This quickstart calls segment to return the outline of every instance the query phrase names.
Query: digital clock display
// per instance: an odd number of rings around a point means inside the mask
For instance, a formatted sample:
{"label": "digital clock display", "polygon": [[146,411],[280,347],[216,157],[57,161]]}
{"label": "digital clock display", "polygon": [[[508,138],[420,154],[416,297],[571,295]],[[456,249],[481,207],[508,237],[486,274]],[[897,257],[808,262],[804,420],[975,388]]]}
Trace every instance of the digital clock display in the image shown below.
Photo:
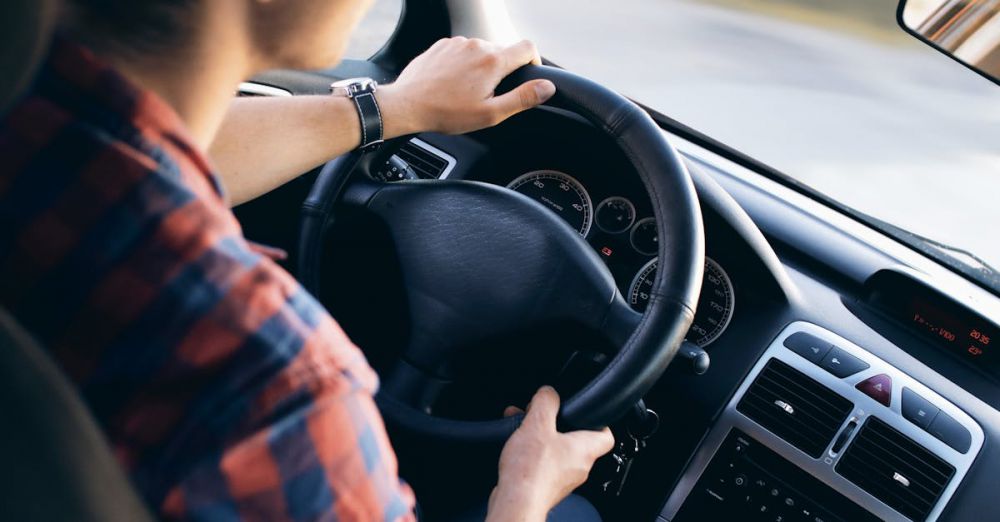
{"label": "digital clock display", "polygon": [[1000,379],[1000,324],[968,306],[963,302],[945,294],[911,275],[891,270],[883,270],[870,277],[866,284],[868,291],[867,302],[878,310],[895,320],[915,335],[926,339],[930,344],[963,360],[975,367]]}
{"label": "digital clock display", "polygon": [[964,358],[981,364],[986,361],[992,362],[994,348],[999,341],[996,329],[989,324],[958,315],[954,310],[948,310],[943,307],[932,304],[918,298],[910,298],[904,317],[916,329],[950,351]]}

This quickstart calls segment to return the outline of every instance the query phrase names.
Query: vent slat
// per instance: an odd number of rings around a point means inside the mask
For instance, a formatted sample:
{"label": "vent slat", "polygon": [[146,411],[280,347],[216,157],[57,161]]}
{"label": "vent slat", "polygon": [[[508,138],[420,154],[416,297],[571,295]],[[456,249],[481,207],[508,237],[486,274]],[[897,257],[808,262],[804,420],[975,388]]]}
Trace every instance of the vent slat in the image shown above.
{"label": "vent slat", "polygon": [[[904,513],[907,511],[894,507],[897,505],[904,505],[906,510],[910,510],[917,512],[928,510],[933,504],[914,496],[901,495],[900,493],[884,485],[892,483],[892,477],[879,476],[877,480],[869,480],[865,489],[881,500],[886,498],[890,501],[882,500],[899,511]],[[855,473],[870,473],[869,469],[858,468],[857,463],[851,463],[844,465]]]}
{"label": "vent slat", "polygon": [[[767,429],[814,458],[818,458],[828,446],[853,407],[852,403],[803,373],[777,359],[771,359],[753,382],[737,406],[737,410]],[[786,411],[775,402],[780,401],[790,406],[791,411]]]}
{"label": "vent slat", "polygon": [[[768,382],[773,385],[767,388],[762,387],[758,387],[752,390],[755,395],[759,396],[768,403],[773,405],[774,400],[792,396],[803,396],[807,399],[811,399],[811,396],[806,396],[796,393],[796,390],[788,388],[776,383],[772,380],[765,377]],[[841,423],[843,419],[836,415],[826,410],[819,408],[804,411],[803,413],[808,416],[814,421],[820,423],[829,428],[831,426],[838,427]],[[817,406],[826,406],[825,404],[821,404],[817,400]]]}
{"label": "vent slat", "polygon": [[[787,398],[788,394],[780,395],[760,390],[752,390],[754,401],[748,401],[775,415],[775,417],[784,419],[787,414],[776,406],[775,401],[779,400],[783,397]],[[810,422],[803,424],[812,431],[818,432],[814,434],[821,436],[827,431],[836,429],[840,423],[832,419],[818,420],[806,411],[804,411],[800,414]]]}
{"label": "vent slat", "polygon": [[[905,469],[896,469],[908,477],[915,474],[919,475],[922,481],[940,487],[948,483],[949,477],[940,473],[939,470],[928,470],[926,467],[916,466],[912,464],[916,459],[922,458],[909,452],[905,455],[901,455],[888,463],[881,459],[888,451],[893,451],[885,446],[892,446],[891,442],[883,445],[879,445],[870,438],[859,441],[859,449],[867,452],[874,458],[880,459],[888,466],[900,466]],[[929,471],[933,476],[928,475]]]}
{"label": "vent slat", "polygon": [[[835,411],[839,410],[841,402],[838,400],[833,401],[829,400],[831,396],[828,394],[821,394],[816,392],[817,388],[811,388],[804,386],[795,380],[797,375],[787,373],[789,370],[798,372],[790,367],[786,369],[778,369],[772,374],[763,376],[775,382],[780,381],[786,387],[790,386],[805,393],[810,400],[818,401],[823,408],[818,411],[822,412]],[[825,387],[823,390],[829,391]],[[834,396],[839,400],[839,396]]]}
{"label": "vent slat", "polygon": [[[900,438],[899,433],[887,425],[883,426],[872,426],[871,433],[882,442],[881,444],[866,437],[862,442],[873,443],[878,447],[880,447],[887,443],[891,445],[898,451],[905,453],[900,459],[903,463],[913,462],[914,458],[918,460],[923,458],[928,450],[904,437]],[[951,474],[938,469],[930,468],[924,468],[926,472],[932,472],[932,475],[926,475],[929,480],[941,485],[945,484],[950,480]]]}
{"label": "vent slat", "polygon": [[[867,448],[863,445],[856,449],[865,453],[869,459],[876,461],[870,468],[887,470],[888,469],[894,469],[909,479],[916,477],[923,478],[926,480],[911,481],[911,487],[920,488],[929,495],[933,495],[935,491],[932,487],[927,484],[931,481],[924,474],[908,464],[904,461],[887,462],[882,455],[877,449]],[[882,476],[884,476],[891,480],[893,474],[887,474]],[[933,484],[939,488],[943,484]]]}
{"label": "vent slat", "polygon": [[[805,440],[811,440],[822,436],[822,433],[810,428],[804,423],[799,425],[789,425],[785,428],[789,433],[785,438],[790,441]],[[778,414],[774,412],[774,407],[768,408],[755,404],[748,403],[747,406],[749,413],[754,413],[767,420],[776,423],[784,421]],[[807,428],[804,430],[800,428]]]}
{"label": "vent slat", "polygon": [[[835,468],[838,473],[884,503],[912,520],[921,521],[926,519],[955,473],[956,468],[876,417],[869,417],[843,455]],[[895,479],[897,473],[908,481],[906,485]]]}
{"label": "vent slat", "polygon": [[448,161],[438,156],[411,142],[406,142],[397,153],[397,156],[413,168],[420,177],[426,179],[438,179],[448,165]]}

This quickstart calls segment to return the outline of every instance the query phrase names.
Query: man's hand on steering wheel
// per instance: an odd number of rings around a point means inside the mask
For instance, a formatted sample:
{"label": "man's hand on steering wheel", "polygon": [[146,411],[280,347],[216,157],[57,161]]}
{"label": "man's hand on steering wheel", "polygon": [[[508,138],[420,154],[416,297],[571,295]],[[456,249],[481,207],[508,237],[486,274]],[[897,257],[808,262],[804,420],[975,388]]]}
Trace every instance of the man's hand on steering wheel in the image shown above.
{"label": "man's hand on steering wheel", "polygon": [[495,96],[494,91],[501,80],[520,67],[529,63],[540,64],[539,54],[534,44],[526,40],[507,47],[500,46],[484,40],[455,37],[440,40],[411,62],[400,74],[395,82],[380,88],[377,95],[385,118],[386,135],[395,136],[423,132],[439,132],[449,134],[462,134],[498,124],[513,115],[536,106],[551,98],[557,88],[549,80],[535,80],[527,82],[501,96]]}
{"label": "man's hand on steering wheel", "polygon": [[[583,430],[561,434],[555,427],[560,404],[560,397],[553,388],[546,386],[538,390],[532,400],[522,423],[506,443],[500,457],[498,484],[491,496],[487,522],[498,522],[512,520],[544,520],[548,512],[575,489],[585,482],[595,461],[613,448],[614,438],[608,427],[598,431]],[[504,509],[494,509],[500,505],[508,507]],[[504,414],[518,413],[515,409]]]}

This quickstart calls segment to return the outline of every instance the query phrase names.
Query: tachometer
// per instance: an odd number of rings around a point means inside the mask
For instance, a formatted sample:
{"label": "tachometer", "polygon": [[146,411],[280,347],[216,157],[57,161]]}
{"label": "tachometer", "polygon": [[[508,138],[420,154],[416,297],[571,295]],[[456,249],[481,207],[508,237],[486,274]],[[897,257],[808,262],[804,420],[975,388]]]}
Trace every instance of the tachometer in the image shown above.
{"label": "tachometer", "polygon": [[591,198],[586,190],[576,179],[562,172],[551,170],[540,170],[527,173],[517,178],[507,185],[508,188],[523,194],[539,202],[560,216],[583,236],[587,236],[591,227],[593,219],[593,214]]}
{"label": "tachometer", "polygon": [[[699,301],[694,320],[687,334],[688,340],[702,347],[706,346],[718,338],[724,331],[731,320],[735,303],[735,298],[732,283],[728,275],[716,261],[706,257],[704,276]],[[637,311],[641,312],[645,311],[650,297],[649,293],[656,273],[658,259],[654,258],[641,268],[630,285],[628,298],[631,306]]]}

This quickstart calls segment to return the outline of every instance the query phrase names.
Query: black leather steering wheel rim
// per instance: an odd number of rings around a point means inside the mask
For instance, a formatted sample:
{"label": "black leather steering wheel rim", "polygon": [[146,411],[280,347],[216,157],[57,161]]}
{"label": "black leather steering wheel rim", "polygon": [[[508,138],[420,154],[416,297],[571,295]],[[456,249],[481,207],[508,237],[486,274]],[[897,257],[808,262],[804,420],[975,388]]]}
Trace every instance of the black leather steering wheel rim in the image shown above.
{"label": "black leather steering wheel rim", "polygon": [[[497,92],[505,92],[512,87],[533,79],[548,79],[555,83],[558,92],[545,104],[573,112],[585,118],[618,146],[641,178],[651,201],[655,219],[658,225],[659,267],[650,292],[649,305],[618,352],[594,380],[564,402],[560,414],[561,423],[568,428],[599,428],[617,420],[649,390],[666,369],[684,338],[693,319],[701,284],[704,256],[704,235],[700,209],[692,180],[678,154],[649,116],[631,101],[589,80],[560,69],[542,66],[526,66],[515,72],[502,83]],[[299,278],[307,289],[318,295],[322,263],[321,257],[324,233],[351,175],[366,157],[359,152],[353,152],[325,164],[304,204],[300,239]],[[387,420],[409,430],[433,437],[466,442],[494,442],[503,440],[519,425],[518,417],[489,421],[461,421],[434,417],[380,393],[378,402]],[[482,188],[455,187],[464,191],[494,197]],[[448,190],[443,187],[428,187],[423,191]],[[378,198],[372,194],[366,204]],[[613,299],[623,302],[619,293]]]}

